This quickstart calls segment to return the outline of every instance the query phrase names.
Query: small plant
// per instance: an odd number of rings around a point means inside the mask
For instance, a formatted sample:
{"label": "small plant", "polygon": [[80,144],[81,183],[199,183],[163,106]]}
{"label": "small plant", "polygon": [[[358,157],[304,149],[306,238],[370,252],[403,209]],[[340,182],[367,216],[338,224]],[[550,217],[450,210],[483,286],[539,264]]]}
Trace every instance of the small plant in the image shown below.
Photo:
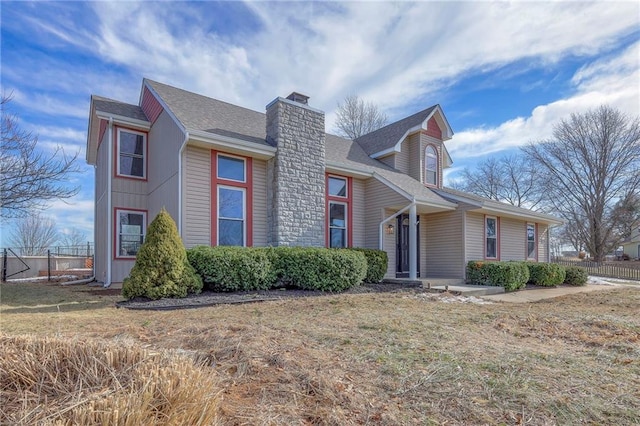
{"label": "small plant", "polygon": [[587,272],[583,269],[579,267],[575,266],[569,266],[565,267],[566,273],[564,284],[575,286],[585,286],[588,280],[588,276]]}
{"label": "small plant", "polygon": [[199,293],[203,286],[202,281],[188,261],[185,250],[177,230],[175,223],[164,207],[150,225],[145,240],[137,254],[136,261],[129,276],[123,281],[122,294],[125,298],[129,299],[140,296],[155,299],[173,297],[185,297],[190,293]]}

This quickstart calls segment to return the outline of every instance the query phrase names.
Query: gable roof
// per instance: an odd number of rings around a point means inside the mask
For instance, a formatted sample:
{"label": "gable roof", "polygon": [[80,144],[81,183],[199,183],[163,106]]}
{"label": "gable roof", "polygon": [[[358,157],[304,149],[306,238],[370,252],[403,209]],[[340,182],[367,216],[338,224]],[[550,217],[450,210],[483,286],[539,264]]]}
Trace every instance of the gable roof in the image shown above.
{"label": "gable roof", "polygon": [[164,84],[144,78],[143,86],[147,86],[171,112],[189,133],[200,132],[243,140],[249,142],[270,146],[266,140],[266,115],[262,113]]}
{"label": "gable roof", "polygon": [[433,189],[433,191],[444,198],[453,202],[460,202],[474,206],[479,210],[506,216],[516,217],[521,219],[525,219],[541,223],[556,225],[564,223],[556,217],[545,213],[539,212],[490,199],[473,194],[460,191],[450,188],[444,187],[440,189]]}
{"label": "gable roof", "polygon": [[110,118],[121,123],[125,123],[143,128],[147,128],[150,124],[145,114],[140,106],[130,104],[104,97],[91,95],[90,112],[87,135],[86,161],[90,164],[96,164],[97,150],[101,133],[100,128],[100,119]]}
{"label": "gable roof", "polygon": [[440,105],[435,105],[426,109],[367,134],[359,137],[355,139],[363,148],[369,156],[376,158],[395,151],[399,152],[401,143],[409,134],[422,129],[426,129],[427,123],[430,118],[437,114],[445,128],[443,131],[443,136],[445,140],[450,139],[453,134],[453,132],[442,112]]}
{"label": "gable roof", "polygon": [[327,167],[343,167],[348,170],[367,174],[378,179],[402,194],[409,200],[415,199],[417,202],[453,210],[457,204],[443,198],[414,178],[370,157],[357,142],[326,133],[326,147],[325,160]]}

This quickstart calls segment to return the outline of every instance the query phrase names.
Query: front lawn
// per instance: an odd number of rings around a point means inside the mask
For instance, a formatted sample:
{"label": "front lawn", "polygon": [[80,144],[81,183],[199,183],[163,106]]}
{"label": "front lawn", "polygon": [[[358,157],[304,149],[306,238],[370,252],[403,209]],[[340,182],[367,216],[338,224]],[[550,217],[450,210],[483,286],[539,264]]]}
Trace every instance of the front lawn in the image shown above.
{"label": "front lawn", "polygon": [[[0,326],[4,352],[12,352],[12,337],[29,333],[29,339],[55,338],[46,345],[80,342],[76,347],[124,347],[151,352],[150,358],[169,349],[198,360],[198,372],[188,373],[210,375],[218,391],[216,399],[219,424],[378,424],[382,425],[473,424],[640,424],[640,288],[624,288],[569,296],[528,304],[486,304],[462,303],[444,294],[409,293],[340,295],[174,311],[134,311],[114,308],[113,303],[121,297],[75,287],[37,286],[17,288],[1,284]],[[76,395],[30,395],[27,405],[12,402],[2,382],[4,402],[0,408],[0,424],[24,417],[26,425],[50,415],[69,419],[91,401],[112,393],[101,381],[94,389],[85,384]],[[9,371],[18,358],[1,353],[0,371]],[[167,368],[178,364],[166,361]],[[74,407],[64,412],[60,406]]]}

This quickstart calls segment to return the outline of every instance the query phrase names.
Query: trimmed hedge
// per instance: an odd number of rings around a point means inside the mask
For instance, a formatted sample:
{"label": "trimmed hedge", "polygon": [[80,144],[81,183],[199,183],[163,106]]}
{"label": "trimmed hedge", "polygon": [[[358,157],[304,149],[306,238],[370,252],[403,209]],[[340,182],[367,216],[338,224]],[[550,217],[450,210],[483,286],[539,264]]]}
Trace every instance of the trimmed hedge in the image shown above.
{"label": "trimmed hedge", "polygon": [[375,249],[357,248],[352,248],[348,249],[351,250],[363,253],[366,259],[367,265],[367,270],[364,282],[371,283],[378,283],[382,281],[387,270],[388,260],[388,254],[384,251]]}
{"label": "trimmed hedge", "polygon": [[493,262],[469,261],[467,264],[467,279],[470,283],[480,285],[501,286],[505,288],[505,291],[514,291],[525,287],[529,277],[529,270],[524,262],[511,261],[505,262]]}
{"label": "trimmed hedge", "polygon": [[541,263],[525,262],[525,263],[529,270],[529,283],[542,286],[556,286],[562,284],[565,279],[565,269],[562,265],[547,263]]}
{"label": "trimmed hedge", "polygon": [[264,249],[244,247],[220,247],[198,246],[187,251],[187,256],[191,264],[202,278],[206,289],[214,291],[228,292],[239,291],[264,290],[270,289],[276,284],[277,274],[269,256]]}
{"label": "trimmed hedge", "polygon": [[367,260],[364,253],[358,250],[343,250],[320,248],[286,247],[249,248],[245,247],[216,247],[200,246],[188,250],[187,257],[209,290],[226,292],[239,291],[264,290],[277,287],[292,287],[309,290],[316,290],[338,292],[361,284],[367,275]]}
{"label": "trimmed hedge", "polygon": [[364,253],[352,250],[341,250],[321,248],[291,247],[278,247],[268,249],[271,253],[271,257],[276,267],[279,282],[284,285],[309,290],[315,290],[335,292],[342,291],[361,284],[366,277],[367,269],[367,263]]}
{"label": "trimmed hedge", "polygon": [[565,266],[566,274],[564,281],[564,284],[575,286],[582,286],[586,285],[588,279],[588,275],[586,271],[580,267],[574,266]]}

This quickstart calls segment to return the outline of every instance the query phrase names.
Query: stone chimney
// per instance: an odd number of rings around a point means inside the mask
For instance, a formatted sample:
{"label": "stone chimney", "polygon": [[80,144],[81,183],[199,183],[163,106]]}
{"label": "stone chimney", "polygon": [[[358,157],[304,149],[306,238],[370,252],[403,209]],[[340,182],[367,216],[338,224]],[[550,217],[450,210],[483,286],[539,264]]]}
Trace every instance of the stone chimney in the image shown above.
{"label": "stone chimney", "polygon": [[308,97],[295,92],[285,98],[279,97],[266,106],[266,129],[267,141],[277,148],[276,156],[269,161],[267,177],[268,233],[268,244],[274,246],[325,246],[325,132],[324,113],[308,106]]}

